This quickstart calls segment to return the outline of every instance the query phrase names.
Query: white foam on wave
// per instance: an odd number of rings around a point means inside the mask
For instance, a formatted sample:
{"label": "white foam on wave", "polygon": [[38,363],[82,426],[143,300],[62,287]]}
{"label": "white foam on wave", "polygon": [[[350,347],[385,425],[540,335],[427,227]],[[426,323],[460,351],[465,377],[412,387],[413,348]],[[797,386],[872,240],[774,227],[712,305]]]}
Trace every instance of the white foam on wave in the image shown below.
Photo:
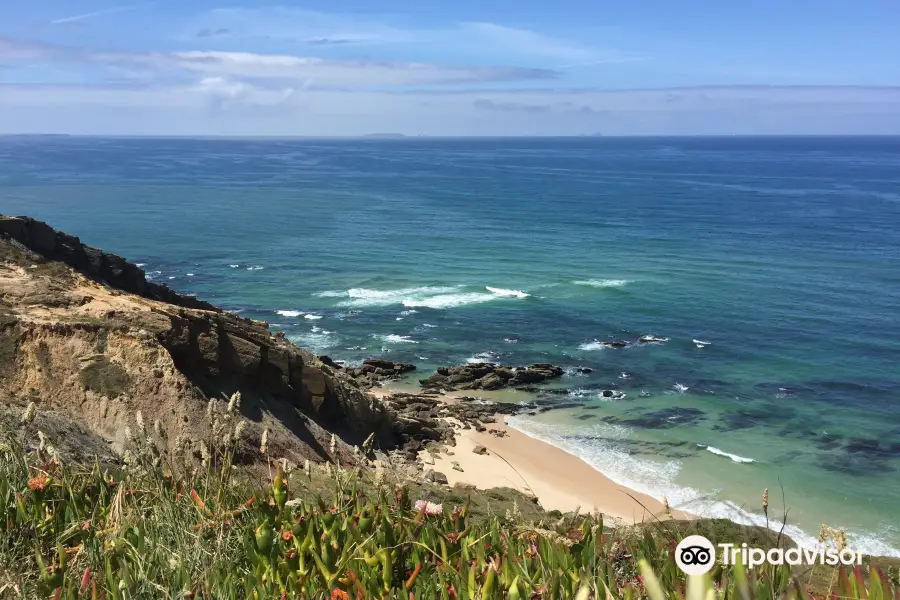
{"label": "white foam on wave", "polygon": [[498,288],[493,287],[489,286],[485,286],[485,289],[494,294],[502,296],[507,296],[521,298],[526,298],[531,295],[523,291],[510,289]]}
{"label": "white foam on wave", "polygon": [[753,463],[757,462],[755,459],[743,457],[738,455],[732,454],[711,446],[705,446],[699,443],[698,446],[703,447],[709,452],[716,455],[726,457],[730,459],[736,463]]}
{"label": "white foam on wave", "polygon": [[324,298],[343,298],[336,306],[341,307],[378,307],[402,304],[405,308],[401,315],[415,314],[417,308],[445,309],[485,302],[501,298],[525,298],[529,296],[525,291],[486,287],[487,292],[462,292],[463,286],[422,286],[388,290],[380,290],[365,288],[353,288],[343,291],[323,291],[313,295]]}
{"label": "white foam on wave", "polygon": [[673,386],[673,391],[679,394],[683,394],[690,389],[689,388],[689,387],[679,383],[675,383]]}
{"label": "white foam on wave", "polygon": [[447,309],[472,304],[476,304],[486,302],[497,299],[499,296],[494,294],[486,293],[468,292],[470,293],[459,293],[441,294],[429,297],[404,299],[402,303],[405,307],[416,308]]}
{"label": "white foam on wave", "polygon": [[345,297],[349,294],[345,291],[328,290],[326,291],[319,292],[312,294],[314,297],[328,298]]}
{"label": "white foam on wave", "polygon": [[229,267],[233,269],[239,268],[241,266],[238,264],[229,264]]}
{"label": "white foam on wave", "polygon": [[[767,520],[765,515],[747,511],[732,501],[718,499],[715,494],[676,484],[675,479],[681,469],[681,464],[675,460],[653,461],[639,458],[616,444],[616,440],[629,438],[629,429],[617,425],[597,423],[584,427],[551,424],[531,420],[524,416],[506,416],[506,424],[529,436],[550,444],[578,457],[616,483],[660,500],[666,497],[672,507],[706,518],[723,518],[742,525],[768,526],[775,531],[781,530],[781,522]],[[859,530],[848,532],[848,547],[870,555],[900,557],[900,550],[883,541],[896,535],[898,531],[886,529],[878,532]],[[783,532],[803,547],[816,548],[817,539],[796,525],[787,524]]]}
{"label": "white foam on wave", "polygon": [[190,277],[194,277],[196,275],[193,273],[186,273],[186,276]]}
{"label": "white foam on wave", "polygon": [[500,356],[496,353],[491,351],[485,351],[468,358],[464,361],[468,364],[485,363],[483,362],[491,363],[496,362],[496,359]]}
{"label": "white foam on wave", "polygon": [[504,338],[503,342],[510,344],[516,344],[518,343],[518,339],[514,338]]}
{"label": "white foam on wave", "polygon": [[309,314],[305,314],[303,319],[312,320],[319,320],[323,318],[321,315]]}
{"label": "white foam on wave", "polygon": [[458,290],[459,287],[427,286],[388,290],[378,290],[366,288],[354,288],[344,291],[332,291],[320,292],[315,296],[329,298],[347,298],[336,305],[343,307],[368,307],[389,306],[403,303],[407,299],[415,300],[441,294],[451,293]]}
{"label": "white foam on wave", "polygon": [[590,280],[581,280],[572,282],[577,285],[599,288],[621,288],[633,282],[631,280],[611,279],[592,279]]}
{"label": "white foam on wave", "polygon": [[695,344],[697,348],[703,348],[707,346],[711,345],[711,342],[702,341],[697,339],[692,339],[693,343]]}
{"label": "white foam on wave", "polygon": [[594,351],[603,350],[607,348],[607,346],[598,340],[594,340],[593,342],[590,342],[579,345],[579,349],[583,351]]}
{"label": "white foam on wave", "polygon": [[135,263],[135,267],[136,266],[140,268],[146,266],[146,263]]}
{"label": "white foam on wave", "polygon": [[437,328],[437,326],[432,324],[424,323],[421,325],[426,328]]}
{"label": "white foam on wave", "polygon": [[418,344],[419,342],[410,338],[410,336],[400,335],[395,334],[381,335],[374,334],[373,337],[381,340],[387,343],[407,343]]}
{"label": "white foam on wave", "polygon": [[399,314],[403,316],[407,316],[418,313],[418,311],[414,309],[407,309],[409,310],[404,310],[399,313]]}
{"label": "white foam on wave", "polygon": [[292,310],[276,310],[275,313],[285,317],[294,318],[292,317],[297,317],[304,314],[302,311]]}
{"label": "white foam on wave", "polygon": [[322,330],[314,326],[309,332],[289,335],[288,339],[301,347],[310,349],[315,353],[337,346],[340,341],[340,337],[334,334],[334,332]]}
{"label": "white foam on wave", "polygon": [[247,269],[245,270],[251,271],[255,271],[264,269],[264,267],[259,265],[252,265],[254,266],[247,267]]}

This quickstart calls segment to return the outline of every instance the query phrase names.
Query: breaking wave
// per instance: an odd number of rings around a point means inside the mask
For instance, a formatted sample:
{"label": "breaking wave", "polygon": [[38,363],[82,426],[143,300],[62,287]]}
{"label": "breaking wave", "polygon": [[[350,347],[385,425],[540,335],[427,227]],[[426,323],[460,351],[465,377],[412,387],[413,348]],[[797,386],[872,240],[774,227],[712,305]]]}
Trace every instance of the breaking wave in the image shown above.
{"label": "breaking wave", "polygon": [[373,307],[384,307],[401,304],[405,309],[402,314],[413,314],[414,309],[421,308],[444,309],[485,302],[503,298],[526,298],[530,295],[523,291],[485,286],[485,291],[466,291],[464,286],[422,286],[388,290],[380,290],[365,288],[353,288],[343,291],[327,290],[313,295],[322,298],[341,298],[335,306],[352,308]]}
{"label": "breaking wave", "polygon": [[506,296],[522,298],[526,298],[530,296],[528,293],[518,290],[490,287],[492,286],[485,286],[485,289],[494,294],[502,296]]}
{"label": "breaking wave", "polygon": [[633,282],[631,280],[611,279],[592,279],[590,280],[581,280],[572,282],[577,285],[599,288],[621,288]]}
{"label": "breaking wave", "polygon": [[290,310],[276,310],[275,313],[285,317],[291,317],[291,318],[300,316],[304,314],[302,311]]}
{"label": "breaking wave", "polygon": [[410,338],[410,336],[391,334],[387,335],[374,335],[372,336],[386,343],[407,343],[418,344],[419,342]]}
{"label": "breaking wave", "polygon": [[753,463],[758,462],[754,459],[750,458],[742,457],[738,455],[728,453],[717,448],[711,446],[707,446],[699,445],[701,447],[705,447],[706,450],[713,454],[729,458],[736,463]]}

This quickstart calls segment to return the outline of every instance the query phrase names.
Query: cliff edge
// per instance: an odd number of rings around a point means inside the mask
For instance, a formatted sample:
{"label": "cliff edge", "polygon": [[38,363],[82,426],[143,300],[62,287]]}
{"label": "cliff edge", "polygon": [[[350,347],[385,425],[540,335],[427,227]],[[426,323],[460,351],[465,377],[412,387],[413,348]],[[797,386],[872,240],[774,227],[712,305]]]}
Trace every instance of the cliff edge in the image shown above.
{"label": "cliff edge", "polygon": [[82,244],[79,239],[32,218],[0,216],[0,404],[17,411],[33,401],[40,410],[68,419],[107,441],[115,451],[123,447],[126,425],[132,425],[138,409],[149,423],[158,422],[164,438],[171,443],[203,439],[208,425],[204,417],[209,403],[240,390],[242,398],[241,410],[252,425],[246,435],[246,457],[252,460],[263,431],[268,429],[268,447],[295,461],[325,458],[332,431],[349,443],[358,443],[371,434],[387,449],[396,444],[389,411],[375,397],[364,392],[352,378],[268,330],[267,324],[246,319],[147,280],[142,269],[120,257]]}

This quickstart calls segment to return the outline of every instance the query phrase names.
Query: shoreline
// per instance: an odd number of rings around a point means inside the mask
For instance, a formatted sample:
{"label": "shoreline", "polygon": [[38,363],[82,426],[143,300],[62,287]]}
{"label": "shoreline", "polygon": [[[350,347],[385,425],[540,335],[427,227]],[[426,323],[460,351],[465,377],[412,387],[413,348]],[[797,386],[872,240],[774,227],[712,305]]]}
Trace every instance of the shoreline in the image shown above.
{"label": "shoreline", "polygon": [[[662,501],[617,483],[581,458],[547,442],[532,437],[505,423],[505,415],[496,414],[497,422],[485,423],[487,430],[464,429],[456,419],[447,419],[454,427],[456,446],[444,446],[439,452],[423,450],[418,454],[425,467],[446,475],[449,485],[466,484],[482,489],[507,487],[535,496],[542,507],[547,510],[591,512],[596,510],[627,525],[658,519],[695,519],[696,515],[673,509],[668,514]],[[411,386],[389,384],[372,390],[376,395],[412,391]],[[452,393],[445,393],[438,398],[441,402],[456,403],[459,399]],[[483,446],[488,452],[479,454],[473,451],[476,446]]]}

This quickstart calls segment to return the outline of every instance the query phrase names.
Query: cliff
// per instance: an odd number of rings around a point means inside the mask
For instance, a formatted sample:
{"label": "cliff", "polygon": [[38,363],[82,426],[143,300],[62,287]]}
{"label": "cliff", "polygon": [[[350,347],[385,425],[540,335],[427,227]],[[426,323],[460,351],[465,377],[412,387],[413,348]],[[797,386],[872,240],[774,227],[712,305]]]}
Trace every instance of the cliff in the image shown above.
{"label": "cliff", "polygon": [[39,410],[73,422],[107,441],[116,451],[123,446],[126,425],[132,425],[138,409],[149,423],[159,422],[165,440],[197,440],[205,435],[207,402],[224,400],[224,396],[241,391],[243,415],[253,424],[247,434],[246,455],[251,461],[263,430],[268,429],[269,448],[294,460],[325,458],[332,431],[353,444],[373,433],[383,447],[393,447],[397,441],[391,426],[391,415],[377,399],[361,390],[352,378],[269,331],[266,324],[245,319],[146,280],[143,270],[122,258],[82,244],[79,239],[31,218],[0,216],[0,403],[12,412],[35,402]]}

